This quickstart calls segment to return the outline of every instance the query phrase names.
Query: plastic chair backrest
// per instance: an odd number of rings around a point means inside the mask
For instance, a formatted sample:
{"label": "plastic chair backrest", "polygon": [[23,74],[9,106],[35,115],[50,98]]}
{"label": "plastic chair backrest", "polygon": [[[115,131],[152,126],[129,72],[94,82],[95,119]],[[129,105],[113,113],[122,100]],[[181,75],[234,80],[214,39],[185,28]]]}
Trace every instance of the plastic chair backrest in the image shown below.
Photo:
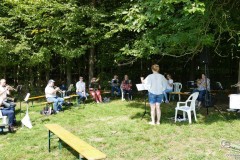
{"label": "plastic chair backrest", "polygon": [[173,84],[174,88],[174,92],[181,92],[182,86],[183,85],[179,82],[174,82]]}
{"label": "plastic chair backrest", "polygon": [[196,93],[191,94],[187,100],[189,103],[190,101],[190,107],[192,111],[194,109],[195,111],[196,99],[198,98],[199,92],[194,92]]}

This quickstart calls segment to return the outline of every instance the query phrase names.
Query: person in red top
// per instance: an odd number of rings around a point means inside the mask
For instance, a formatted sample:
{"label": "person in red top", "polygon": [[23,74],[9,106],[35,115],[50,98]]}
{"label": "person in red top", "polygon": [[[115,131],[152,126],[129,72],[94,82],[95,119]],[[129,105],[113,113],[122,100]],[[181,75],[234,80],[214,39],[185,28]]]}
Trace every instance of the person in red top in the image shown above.
{"label": "person in red top", "polygon": [[97,103],[101,103],[102,101],[101,93],[100,91],[101,87],[98,81],[94,76],[91,80],[90,84],[89,85],[89,89],[90,93]]}
{"label": "person in red top", "polygon": [[126,76],[125,74],[124,79],[121,84],[122,92],[123,90],[124,98],[125,98],[128,93],[128,99],[131,100],[132,94],[132,84],[131,79],[130,81],[127,74]]}

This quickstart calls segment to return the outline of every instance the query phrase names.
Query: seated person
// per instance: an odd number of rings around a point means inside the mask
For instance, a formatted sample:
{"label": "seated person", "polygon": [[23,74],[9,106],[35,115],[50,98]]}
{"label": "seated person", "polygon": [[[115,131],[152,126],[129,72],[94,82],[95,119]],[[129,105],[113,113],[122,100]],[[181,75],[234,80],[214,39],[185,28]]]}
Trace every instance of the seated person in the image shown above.
{"label": "seated person", "polygon": [[0,96],[2,100],[1,102],[1,106],[5,108],[5,110],[12,110],[14,114],[14,118],[13,123],[16,123],[15,108],[16,104],[12,101],[9,100],[7,96],[8,95],[10,94],[10,90],[14,90],[15,89],[10,86],[6,85],[6,81],[5,79],[1,79],[0,82]]}
{"label": "seated person", "polygon": [[61,85],[59,87],[62,92],[61,96],[62,94],[62,97],[68,96],[67,89],[67,85],[66,87],[65,81],[62,81]]}
{"label": "seated person", "polygon": [[165,100],[165,103],[169,103],[167,93],[173,92],[173,79],[172,79],[170,74],[167,74],[167,89],[163,92]]}
{"label": "seated person", "polygon": [[111,95],[114,96],[114,92],[116,91],[117,92],[117,96],[120,96],[121,93],[120,86],[119,82],[118,77],[117,75],[114,75],[114,77],[111,81]]}
{"label": "seated person", "polygon": [[192,91],[195,92],[199,92],[199,95],[197,99],[198,101],[198,107],[200,107],[201,103],[204,101],[205,97],[204,97],[207,91],[210,91],[210,80],[204,75],[206,74],[202,74],[202,78],[197,80],[197,84],[198,88]]}
{"label": "seated person", "polygon": [[9,121],[8,120],[9,130],[10,132],[14,132],[14,126],[13,128],[15,114],[14,111],[9,108],[7,108],[0,107],[1,108],[0,111],[1,113],[2,111],[2,116],[7,116]]}
{"label": "seated person", "polygon": [[64,99],[59,97],[57,97],[56,93],[61,90],[60,89],[59,87],[54,88],[54,82],[56,81],[52,80],[49,80],[47,85],[45,89],[45,95],[48,102],[53,102],[53,109],[55,112],[56,113],[57,113],[62,110],[62,104],[64,103]]}
{"label": "seated person", "polygon": [[102,101],[101,93],[100,91],[101,87],[99,83],[98,82],[94,76],[91,80],[90,84],[89,85],[89,89],[91,96],[92,94],[93,100],[94,98],[97,103],[103,102]]}
{"label": "seated person", "polygon": [[132,94],[132,84],[130,79],[129,81],[128,75],[125,75],[124,78],[123,82],[122,80],[121,86],[123,93],[124,99],[128,93],[128,100],[131,100]]}
{"label": "seated person", "polygon": [[81,101],[84,103],[86,99],[86,91],[85,82],[83,82],[83,76],[82,78],[80,75],[79,80],[76,84],[76,94],[79,95],[78,103],[80,104]]}

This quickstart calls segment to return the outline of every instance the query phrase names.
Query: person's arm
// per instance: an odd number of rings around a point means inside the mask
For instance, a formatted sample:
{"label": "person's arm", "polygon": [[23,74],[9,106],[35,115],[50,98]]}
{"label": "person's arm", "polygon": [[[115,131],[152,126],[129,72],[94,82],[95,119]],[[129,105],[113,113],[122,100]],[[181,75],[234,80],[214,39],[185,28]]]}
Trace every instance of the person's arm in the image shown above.
{"label": "person's arm", "polygon": [[77,81],[76,86],[76,92],[79,92],[79,86]]}
{"label": "person's arm", "polygon": [[130,79],[129,81],[129,86],[130,90],[132,86],[132,81]]}
{"label": "person's arm", "polygon": [[166,90],[167,88],[168,83],[167,79],[163,76],[162,84],[163,88],[163,90]]}
{"label": "person's arm", "polygon": [[56,94],[56,92],[60,90],[60,89],[61,88],[57,87],[54,89],[49,87],[49,88],[46,89],[46,94],[51,94],[49,95]]}
{"label": "person's arm", "polygon": [[101,86],[102,85],[98,84],[98,89],[101,90]]}
{"label": "person's arm", "polygon": [[168,83],[170,87],[173,87],[173,80],[171,78],[171,81],[170,79]]}

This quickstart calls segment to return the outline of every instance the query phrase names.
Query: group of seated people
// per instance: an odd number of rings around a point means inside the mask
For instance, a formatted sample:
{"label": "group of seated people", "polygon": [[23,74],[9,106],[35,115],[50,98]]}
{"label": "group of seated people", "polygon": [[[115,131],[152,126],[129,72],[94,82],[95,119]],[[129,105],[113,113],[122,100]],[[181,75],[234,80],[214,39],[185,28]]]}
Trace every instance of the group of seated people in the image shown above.
{"label": "group of seated people", "polygon": [[[57,92],[61,92],[64,87],[66,90],[66,86],[62,85],[60,86],[62,87],[55,87],[54,84],[55,81],[51,79],[52,80],[49,80],[47,85],[45,89],[45,95],[48,102],[53,102],[53,109],[55,113],[57,113],[62,110],[62,106],[64,102],[64,98],[63,97],[59,97],[57,96]],[[122,91],[124,95],[125,98],[127,94],[128,95],[128,99],[131,99],[132,93],[132,84],[130,79],[129,81],[128,75],[125,75],[123,80],[120,85],[117,74],[115,75],[113,79],[111,81],[111,92],[112,96],[116,90],[118,96],[120,96]],[[90,80],[89,87],[89,92],[92,97],[96,102],[96,103],[100,103],[103,102],[101,94],[101,86],[98,79],[94,77]],[[84,81],[82,75],[81,77],[80,75],[79,80],[76,84],[76,93],[79,97],[78,101],[79,103],[84,102],[87,98],[88,95],[86,89],[86,85]]]}
{"label": "group of seated people", "polygon": [[[206,92],[209,91],[210,91],[210,79],[205,76],[205,74],[202,74],[200,79],[198,79],[196,80],[197,88],[192,91],[193,93],[195,92],[199,92],[199,97],[198,95],[197,102],[198,100],[197,106],[200,107],[202,103],[205,99]],[[163,92],[164,96],[164,100],[162,100],[166,102],[164,103],[169,103],[167,93],[173,92],[173,79],[172,79],[170,74],[168,74],[166,75],[167,83],[167,89]]]}
{"label": "group of seated people", "polygon": [[125,75],[124,78],[120,84],[120,82],[117,75],[114,75],[114,76],[110,83],[111,87],[111,95],[114,96],[115,91],[118,97],[119,96],[121,95],[121,92],[123,92],[124,99],[126,98],[130,100],[131,100],[132,94],[132,82],[129,78],[128,75]]}

